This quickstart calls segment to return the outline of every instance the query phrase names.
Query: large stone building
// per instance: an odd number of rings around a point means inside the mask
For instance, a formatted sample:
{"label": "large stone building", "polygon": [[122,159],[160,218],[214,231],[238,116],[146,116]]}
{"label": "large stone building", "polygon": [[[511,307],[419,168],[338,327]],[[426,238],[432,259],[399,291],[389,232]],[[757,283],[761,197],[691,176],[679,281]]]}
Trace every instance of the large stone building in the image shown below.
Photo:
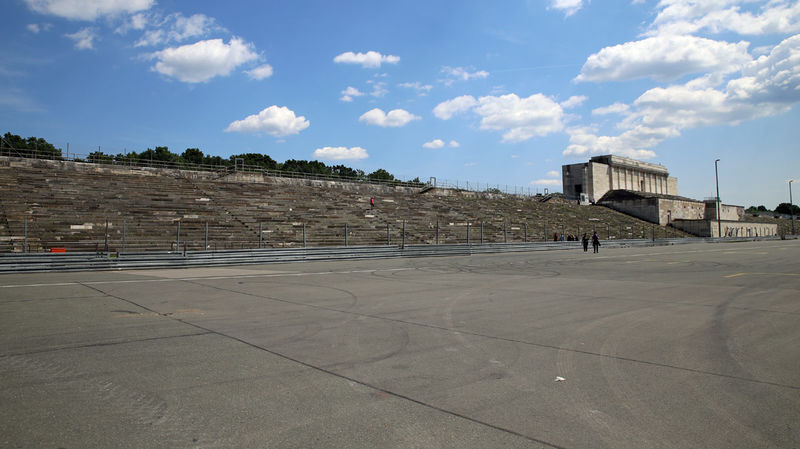
{"label": "large stone building", "polygon": [[662,165],[644,162],[624,157],[612,155],[604,155],[590,158],[589,162],[562,166],[562,173],[563,193],[569,199],[593,202],[599,200],[610,190],[628,190],[632,191],[668,195],[677,195],[677,179],[669,176],[668,170]]}
{"label": "large stone building", "polygon": [[[596,203],[641,219],[664,226],[669,225],[701,237],[717,237],[721,236],[738,237],[749,237],[777,235],[777,225],[766,223],[749,223],[740,221],[744,215],[744,207],[720,204],[715,200],[699,201],[677,195],[677,179],[669,176],[669,172],[664,166],[613,155],[591,157],[589,162],[562,166],[563,192],[568,199],[579,201],[584,204]],[[717,221],[717,209],[721,212]]]}

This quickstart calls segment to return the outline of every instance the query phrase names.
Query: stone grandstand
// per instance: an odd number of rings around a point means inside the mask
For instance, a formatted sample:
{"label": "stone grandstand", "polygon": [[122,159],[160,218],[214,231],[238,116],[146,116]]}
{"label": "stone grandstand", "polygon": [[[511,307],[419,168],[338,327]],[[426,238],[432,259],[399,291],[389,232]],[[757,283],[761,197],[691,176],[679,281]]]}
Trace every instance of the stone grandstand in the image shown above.
{"label": "stone grandstand", "polygon": [[[20,252],[27,241],[28,251],[50,251],[53,247],[73,251],[162,251],[184,249],[217,249],[275,247],[382,245],[401,243],[405,229],[405,244],[430,244],[437,243],[466,243],[468,231],[470,243],[553,241],[553,234],[579,235],[596,229],[602,239],[683,237],[688,235],[672,228],[654,225],[601,206],[582,207],[554,196],[527,196],[325,180],[272,177],[256,172],[209,172],[0,157],[0,252]],[[375,208],[370,207],[369,198],[375,198]]]}

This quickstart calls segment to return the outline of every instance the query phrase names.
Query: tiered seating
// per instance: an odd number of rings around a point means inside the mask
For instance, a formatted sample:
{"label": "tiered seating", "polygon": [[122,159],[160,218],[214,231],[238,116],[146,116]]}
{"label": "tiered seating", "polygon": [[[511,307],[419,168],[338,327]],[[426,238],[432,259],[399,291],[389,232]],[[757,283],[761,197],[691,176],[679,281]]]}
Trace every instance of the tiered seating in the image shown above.
{"label": "tiered seating", "polygon": [[[652,225],[603,207],[541,201],[537,198],[499,195],[441,195],[435,189],[421,194],[419,189],[396,188],[359,183],[332,183],[320,181],[264,178],[263,182],[230,182],[228,178],[192,177],[189,172],[162,172],[117,168],[113,170],[86,165],[77,166],[44,166],[0,167],[0,185],[4,193],[0,202],[0,251],[19,251],[26,218],[30,248],[35,251],[58,247],[76,250],[103,251],[107,243],[110,251],[130,251],[176,249],[180,222],[180,248],[200,249],[205,246],[208,225],[208,246],[212,249],[257,247],[260,228],[262,246],[277,247],[302,246],[304,227],[307,244],[314,245],[345,245],[345,226],[349,245],[385,244],[388,224],[391,243],[399,243],[404,220],[407,244],[436,242],[437,221],[440,243],[466,242],[468,222],[471,242],[480,242],[482,222],[484,242],[523,242],[527,225],[527,241],[552,240],[553,233],[580,234],[596,228],[602,238],[651,237]],[[679,231],[657,227],[657,236],[683,236]],[[371,196],[377,201],[374,209],[368,204]]]}

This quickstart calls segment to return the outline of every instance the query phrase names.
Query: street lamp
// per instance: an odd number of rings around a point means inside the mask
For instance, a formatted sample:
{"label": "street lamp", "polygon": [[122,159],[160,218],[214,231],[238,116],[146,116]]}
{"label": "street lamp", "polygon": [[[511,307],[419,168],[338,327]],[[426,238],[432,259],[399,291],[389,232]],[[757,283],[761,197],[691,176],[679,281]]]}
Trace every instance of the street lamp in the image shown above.
{"label": "street lamp", "polygon": [[790,179],[788,182],[789,185],[790,203],[791,225],[792,235],[795,235],[794,220],[794,208],[792,198],[792,191],[791,187],[793,180]]}
{"label": "street lamp", "polygon": [[721,230],[721,220],[720,222],[721,207],[719,193],[718,176],[718,172],[717,163],[721,160],[716,158],[715,163],[715,168],[716,190],[716,212],[718,224],[718,237],[722,237]]}

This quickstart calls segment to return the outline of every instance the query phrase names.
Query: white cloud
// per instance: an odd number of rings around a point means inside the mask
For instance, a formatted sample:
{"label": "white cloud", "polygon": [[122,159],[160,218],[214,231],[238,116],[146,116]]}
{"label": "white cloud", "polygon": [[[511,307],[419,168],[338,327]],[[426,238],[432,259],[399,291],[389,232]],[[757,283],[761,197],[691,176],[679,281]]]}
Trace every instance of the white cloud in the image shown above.
{"label": "white cloud", "polygon": [[315,150],[312,156],[316,159],[331,160],[359,160],[368,158],[368,154],[366,149],[359,147],[353,147],[349,148],[343,147],[323,147]]}
{"label": "white cloud", "polygon": [[440,70],[448,77],[441,81],[449,86],[456,81],[466,81],[474,79],[484,79],[488,77],[489,73],[483,70],[479,70],[471,72],[468,70],[475,70],[471,66],[470,68],[445,66]]}
{"label": "white cloud", "polygon": [[244,72],[252,79],[255,80],[262,80],[271,77],[273,74],[273,70],[272,66],[268,64],[265,64]]}
{"label": "white cloud", "polygon": [[365,68],[379,68],[383,63],[392,64],[397,64],[400,59],[398,56],[390,55],[382,55],[381,53],[374,51],[369,51],[365,53],[346,52],[336,56],[334,59],[334,63],[357,64]]}
{"label": "white cloud", "polygon": [[452,148],[456,148],[460,147],[460,143],[454,140],[451,140],[448,144],[448,146]]}
{"label": "white cloud", "polygon": [[349,85],[345,90],[341,91],[342,97],[340,97],[340,100],[346,102],[352,102],[354,97],[359,97],[365,95],[364,93],[360,91],[356,88]]}
{"label": "white cloud", "polygon": [[150,26],[151,28],[145,31],[140,39],[135,43],[136,47],[161,45],[171,42],[181,42],[193,38],[204,36],[211,32],[224,29],[216,24],[216,20],[199,13],[188,17],[176,12],[165,17],[159,17],[156,13],[149,16],[142,14],[133,15],[128,23],[117,29],[117,33],[124,33],[131,29],[142,30]]}
{"label": "white cloud", "polygon": [[487,130],[504,131],[502,141],[507,142],[521,142],[537,136],[543,136],[563,129],[564,112],[561,106],[550,98],[540,94],[534,94],[526,98],[521,98],[514,93],[500,96],[484,96],[477,100],[471,96],[461,96],[441,103],[434,108],[434,115],[442,120],[449,120],[453,115],[471,110],[481,116],[480,129]]}
{"label": "white cloud", "polygon": [[786,34],[800,32],[800,3],[786,0],[773,0],[762,2],[759,9],[746,10],[743,6],[756,3],[752,0],[661,0],[658,5],[661,9],[645,34],[650,36],[668,34],[676,35],[697,33],[703,31],[715,33],[733,32],[744,35],[760,35],[772,33]]}
{"label": "white cloud", "polygon": [[386,88],[386,82],[380,81],[368,80],[367,83],[373,85],[373,91],[369,93],[372,96],[378,98],[385,96],[389,92]]}
{"label": "white cloud", "polygon": [[398,109],[392,110],[387,113],[377,107],[360,116],[359,120],[368,124],[383,127],[400,127],[404,126],[412,121],[420,119],[420,117],[414,115],[402,109]]}
{"label": "white cloud", "polygon": [[551,0],[550,8],[557,9],[563,11],[568,18],[570,16],[582,8],[583,4],[583,0]]}
{"label": "white cloud", "polygon": [[78,20],[93,21],[100,17],[134,13],[146,10],[150,8],[155,4],[155,0],[25,0],[28,6],[33,10],[39,13],[53,15],[72,20]]}
{"label": "white cloud", "polygon": [[469,95],[464,95],[438,104],[433,110],[435,116],[443,120],[448,120],[455,115],[469,110],[477,104],[477,100],[473,97]]}
{"label": "white cloud", "polygon": [[258,59],[258,55],[254,51],[252,44],[246,43],[239,38],[232,38],[227,45],[220,39],[206,40],[178,47],[171,47],[151,54],[159,60],[151,69],[181,81],[190,83],[205,82],[216,76],[227,76],[240,65]]}
{"label": "white cloud", "polygon": [[40,31],[40,26],[37,24],[28,24],[26,27],[29,31],[35,34],[38,34]]}
{"label": "white cloud", "polygon": [[585,96],[571,96],[565,101],[560,104],[562,108],[567,109],[579,106],[585,102],[589,98]]}
{"label": "white cloud", "polygon": [[422,145],[423,148],[434,149],[442,148],[445,146],[445,142],[443,140],[439,139],[434,139],[433,141],[427,142]]}
{"label": "white cloud", "polygon": [[711,72],[729,73],[738,70],[752,59],[747,51],[749,43],[743,41],[735,44],[691,36],[658,36],[641,40],[604,48],[599,52],[589,56],[576,80],[598,82],[631,80],[641,78],[651,78],[658,81],[670,81],[689,74]]}
{"label": "white cloud", "polygon": [[540,180],[535,180],[530,182],[531,185],[536,185],[555,186],[559,186],[563,183],[561,179],[538,179]]}
{"label": "white cloud", "polygon": [[259,133],[263,132],[275,137],[283,137],[296,134],[307,128],[311,123],[302,116],[297,117],[294,112],[286,107],[279,107],[274,105],[264,109],[257,114],[251,115],[244,119],[235,121],[229,124],[225,131],[231,132]]}
{"label": "white cloud", "polygon": [[554,171],[548,171],[546,174],[546,176],[551,178],[560,177],[561,175],[561,173],[557,171],[553,170]]}
{"label": "white cloud", "polygon": [[503,142],[521,142],[537,136],[543,136],[563,129],[563,110],[560,105],[551,99],[541,94],[534,94],[526,98],[521,98],[514,94],[510,94],[497,97],[493,96],[481,97],[474,111],[482,117],[480,129],[504,131]]}
{"label": "white cloud", "polygon": [[650,149],[666,139],[680,135],[682,130],[706,126],[734,125],[747,120],[784,113],[800,102],[800,34],[786,39],[774,48],[769,54],[752,61],[742,69],[740,77],[727,82],[724,89],[715,89],[696,82],[650,89],[633,102],[633,108],[619,125],[626,130],[618,136],[598,136],[595,130],[584,128],[569,129],[570,144],[564,152],[564,156],[582,156],[588,154],[611,153],[643,158],[653,157],[655,153]]}
{"label": "white cloud", "polygon": [[399,87],[408,88],[416,90],[420,95],[426,95],[434,86],[427,84],[423,85],[418,81],[413,83],[409,82],[398,84]]}
{"label": "white cloud", "polygon": [[66,34],[65,36],[69,38],[75,42],[75,48],[81,50],[89,50],[94,49],[94,41],[99,38],[96,33],[93,29],[89,28],[84,28],[72,34]]}
{"label": "white cloud", "polygon": [[596,108],[592,110],[592,115],[601,115],[618,114],[622,114],[626,112],[630,109],[629,105],[617,102],[613,104],[605,107]]}

